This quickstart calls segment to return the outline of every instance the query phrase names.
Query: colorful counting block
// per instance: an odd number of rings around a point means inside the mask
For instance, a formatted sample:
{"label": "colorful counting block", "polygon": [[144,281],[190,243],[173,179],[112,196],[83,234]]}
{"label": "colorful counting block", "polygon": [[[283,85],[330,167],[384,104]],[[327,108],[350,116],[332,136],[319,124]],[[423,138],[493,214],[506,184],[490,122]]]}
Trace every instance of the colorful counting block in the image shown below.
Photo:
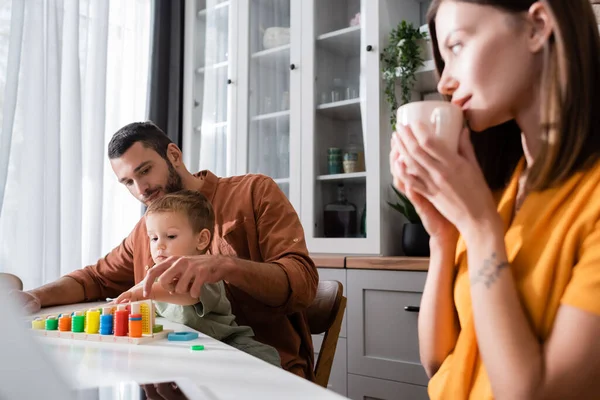
{"label": "colorful counting block", "polygon": [[[154,323],[155,313],[154,305],[151,300],[142,300],[142,301],[126,304],[108,304],[99,309],[86,309],[57,315],[39,316],[33,320],[29,320],[31,331],[38,336],[63,339],[92,341],[110,343],[132,344],[136,345],[166,339],[171,330],[166,330],[160,325]],[[130,321],[134,325],[133,329],[129,325]],[[181,337],[179,340],[192,340]]]}
{"label": "colorful counting block", "polygon": [[171,341],[189,341],[198,338],[198,333],[194,332],[172,332],[168,334],[168,340]]}
{"label": "colorful counting block", "polygon": [[45,330],[45,320],[38,318],[36,318],[36,319],[32,321],[32,329],[39,330]]}

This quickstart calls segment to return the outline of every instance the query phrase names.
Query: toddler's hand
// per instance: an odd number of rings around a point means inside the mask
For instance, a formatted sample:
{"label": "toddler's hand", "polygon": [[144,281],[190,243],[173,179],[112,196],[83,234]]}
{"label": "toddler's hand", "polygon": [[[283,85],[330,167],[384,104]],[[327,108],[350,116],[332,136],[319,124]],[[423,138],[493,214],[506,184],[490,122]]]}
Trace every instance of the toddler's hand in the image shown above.
{"label": "toddler's hand", "polygon": [[129,290],[121,294],[121,295],[113,302],[117,304],[126,303],[139,301],[145,299],[142,292],[142,287],[134,287]]}

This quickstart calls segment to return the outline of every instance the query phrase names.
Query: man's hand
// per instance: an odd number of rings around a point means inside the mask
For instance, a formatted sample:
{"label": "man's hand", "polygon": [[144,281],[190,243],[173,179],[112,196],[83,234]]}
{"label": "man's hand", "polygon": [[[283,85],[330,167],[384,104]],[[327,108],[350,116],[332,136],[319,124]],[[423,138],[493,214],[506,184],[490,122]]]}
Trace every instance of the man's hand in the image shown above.
{"label": "man's hand", "polygon": [[28,313],[31,314],[41,311],[41,302],[39,298],[30,292],[28,292],[17,290],[11,290],[8,294],[16,303],[21,305],[23,310]]}
{"label": "man's hand", "polygon": [[151,295],[152,287],[156,280],[166,290],[171,293],[188,294],[194,298],[199,298],[202,285],[206,283],[215,283],[224,279],[229,266],[232,265],[230,258],[219,255],[201,255],[199,256],[188,256],[180,257],[172,256],[157,264],[149,270],[144,281],[143,292],[143,296],[147,297]]}

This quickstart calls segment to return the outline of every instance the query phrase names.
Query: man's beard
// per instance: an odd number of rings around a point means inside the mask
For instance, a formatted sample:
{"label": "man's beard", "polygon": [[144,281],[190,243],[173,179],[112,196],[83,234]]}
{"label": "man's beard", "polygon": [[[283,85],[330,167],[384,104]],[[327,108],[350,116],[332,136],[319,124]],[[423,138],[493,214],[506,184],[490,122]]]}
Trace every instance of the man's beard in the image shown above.
{"label": "man's beard", "polygon": [[184,189],[182,180],[178,173],[177,173],[170,160],[166,160],[168,165],[169,171],[168,179],[165,188],[165,194],[176,192]]}
{"label": "man's beard", "polygon": [[166,160],[168,167],[168,174],[167,181],[164,187],[157,187],[147,190],[144,194],[142,199],[141,197],[142,202],[147,203],[149,198],[150,198],[159,191],[161,191],[165,194],[173,193],[184,189],[182,180],[169,160]]}

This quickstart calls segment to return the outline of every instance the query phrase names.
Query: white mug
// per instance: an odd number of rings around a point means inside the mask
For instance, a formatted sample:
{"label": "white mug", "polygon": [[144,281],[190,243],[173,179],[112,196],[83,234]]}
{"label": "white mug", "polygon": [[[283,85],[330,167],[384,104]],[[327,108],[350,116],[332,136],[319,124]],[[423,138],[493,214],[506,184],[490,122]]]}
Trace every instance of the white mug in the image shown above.
{"label": "white mug", "polygon": [[397,124],[410,126],[413,123],[419,121],[428,126],[435,135],[441,138],[444,143],[453,151],[458,151],[458,147],[459,137],[464,123],[462,110],[456,105],[452,103],[443,101],[419,101],[405,104],[397,110]]}

